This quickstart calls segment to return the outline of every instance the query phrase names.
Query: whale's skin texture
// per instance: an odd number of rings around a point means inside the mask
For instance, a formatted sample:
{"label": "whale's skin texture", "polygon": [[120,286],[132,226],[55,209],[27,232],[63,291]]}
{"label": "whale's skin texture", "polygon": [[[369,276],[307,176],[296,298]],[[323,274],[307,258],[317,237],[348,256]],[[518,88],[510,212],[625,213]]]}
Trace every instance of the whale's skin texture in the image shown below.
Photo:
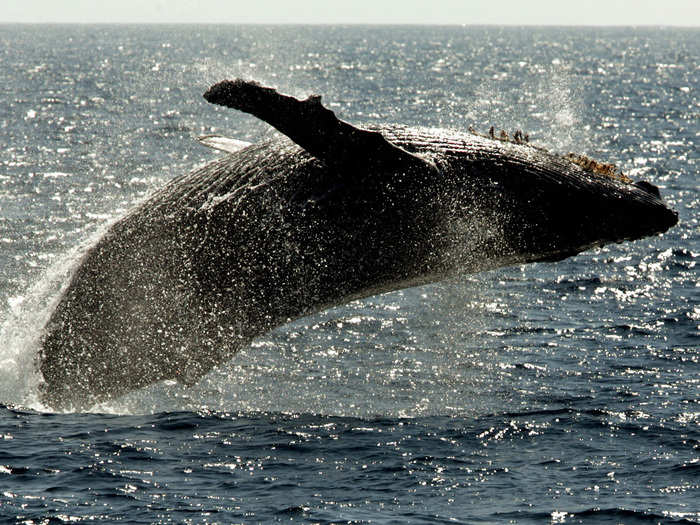
{"label": "whale's skin texture", "polygon": [[[42,399],[55,409],[82,409],[162,380],[173,379],[190,385],[257,336],[292,319],[358,298],[440,280],[459,272],[475,272],[515,264],[562,259],[590,248],[661,233],[677,222],[677,215],[663,203],[656,188],[647,183],[633,184],[589,171],[561,156],[527,144],[504,141],[469,133],[391,126],[363,130],[346,124],[360,139],[349,139],[346,127],[339,131],[318,97],[298,102],[253,83],[242,83],[241,89],[266,90],[254,104],[276,105],[303,124],[307,113],[293,114],[310,103],[333,123],[310,121],[318,128],[309,141],[283,125],[271,122],[306,148],[282,136],[231,153],[171,182],[120,220],[84,255],[44,331],[38,364],[44,379]],[[238,96],[235,84],[223,95],[227,101]]]}

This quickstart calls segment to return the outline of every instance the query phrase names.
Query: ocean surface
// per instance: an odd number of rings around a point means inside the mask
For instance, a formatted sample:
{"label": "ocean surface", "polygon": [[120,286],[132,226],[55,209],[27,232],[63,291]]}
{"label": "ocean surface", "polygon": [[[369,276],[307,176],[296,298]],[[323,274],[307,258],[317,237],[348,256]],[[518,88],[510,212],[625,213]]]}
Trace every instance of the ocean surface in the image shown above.
{"label": "ocean surface", "polygon": [[[700,523],[700,322],[699,245],[700,29],[655,28],[139,26],[10,26],[0,27],[0,523],[244,523],[265,522],[378,523]],[[190,388],[167,381],[81,413],[56,413],[38,402],[35,363],[41,330],[80,255],[108,226],[168,180],[219,156],[194,140],[211,132],[255,142],[273,133],[267,125],[248,116],[207,104],[200,95],[215,81],[238,76],[252,78],[300,97],[317,92],[340,117],[354,123],[396,122],[427,127],[525,130],[535,143],[560,152],[575,151],[618,164],[630,177],[651,180],[680,215],[680,224],[664,235],[587,252],[565,261],[508,268],[370,298],[293,322],[261,337]]]}

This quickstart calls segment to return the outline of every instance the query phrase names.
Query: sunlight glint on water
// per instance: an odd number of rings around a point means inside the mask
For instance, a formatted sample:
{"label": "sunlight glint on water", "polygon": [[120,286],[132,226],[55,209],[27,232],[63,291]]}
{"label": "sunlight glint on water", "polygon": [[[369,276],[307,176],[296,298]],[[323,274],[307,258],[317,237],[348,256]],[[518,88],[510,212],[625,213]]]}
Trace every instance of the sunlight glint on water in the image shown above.
{"label": "sunlight glint on water", "polygon": [[[699,324],[697,273],[700,196],[697,182],[698,30],[670,29],[223,27],[9,27],[0,30],[0,84],[6,89],[0,113],[0,243],[0,519],[8,521],[112,521],[333,522],[350,521],[636,523],[699,523],[697,464],[700,439]],[[537,143],[617,163],[627,174],[652,181],[681,216],[679,225],[663,236],[608,247],[557,263],[511,268],[361,301],[295,322],[260,338],[194,386],[159,384],[86,413],[46,414],[35,401],[38,378],[32,369],[41,328],[84,243],[165,181],[217,156],[194,141],[196,135],[214,133],[254,142],[272,132],[255,119],[206,105],[200,95],[211,83],[229,75],[253,78],[300,97],[319,92],[328,106],[350,122],[393,122],[429,127],[523,130]]]}

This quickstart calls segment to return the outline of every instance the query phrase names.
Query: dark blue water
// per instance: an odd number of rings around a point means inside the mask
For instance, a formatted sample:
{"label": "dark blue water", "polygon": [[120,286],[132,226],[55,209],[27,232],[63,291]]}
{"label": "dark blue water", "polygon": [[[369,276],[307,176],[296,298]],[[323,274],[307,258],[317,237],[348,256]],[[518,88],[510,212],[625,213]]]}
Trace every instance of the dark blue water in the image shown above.
{"label": "dark blue water", "polygon": [[[700,133],[700,31],[696,29],[560,29],[552,28],[3,26],[0,35],[0,522],[229,523],[233,522],[700,523],[700,332],[698,140]],[[79,256],[109,224],[167,180],[218,156],[195,142],[196,135],[214,132],[253,142],[271,133],[265,124],[232,111],[207,105],[200,95],[212,83],[234,75],[254,78],[301,97],[317,91],[331,109],[350,122],[395,122],[432,127],[525,129],[536,143],[558,151],[578,151],[619,165],[628,175],[653,181],[680,215],[680,225],[662,236],[588,252],[563,262],[511,268],[372,298],[295,322],[261,338],[190,388],[165,382],[83,413],[53,413],[38,402],[34,363],[40,330]]]}

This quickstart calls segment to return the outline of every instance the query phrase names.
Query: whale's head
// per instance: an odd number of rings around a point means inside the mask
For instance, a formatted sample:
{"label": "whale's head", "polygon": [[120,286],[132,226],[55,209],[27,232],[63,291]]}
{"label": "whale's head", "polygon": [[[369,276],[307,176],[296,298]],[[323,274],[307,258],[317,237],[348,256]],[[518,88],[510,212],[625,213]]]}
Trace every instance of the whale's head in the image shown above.
{"label": "whale's head", "polygon": [[[516,263],[560,260],[588,249],[663,233],[677,223],[679,215],[664,202],[657,187],[646,181],[635,182],[609,164],[600,163],[582,155],[558,155],[527,143],[496,139],[472,133],[466,134],[433,130],[394,128],[381,131],[391,142],[416,155],[432,161],[437,168],[435,172],[425,171],[419,176],[420,184],[416,187],[408,186],[405,191],[420,197],[436,220],[451,254],[457,256],[454,262],[463,268],[480,269]],[[458,260],[460,254],[468,260]]]}

